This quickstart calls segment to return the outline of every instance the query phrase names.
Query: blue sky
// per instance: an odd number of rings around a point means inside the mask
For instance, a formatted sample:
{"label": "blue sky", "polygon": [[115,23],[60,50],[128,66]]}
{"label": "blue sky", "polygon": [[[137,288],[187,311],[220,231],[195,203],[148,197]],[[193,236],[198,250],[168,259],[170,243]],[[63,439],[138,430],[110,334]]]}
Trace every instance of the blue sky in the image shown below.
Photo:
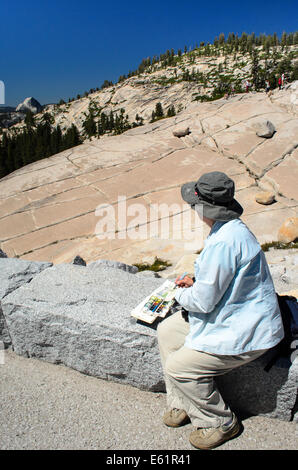
{"label": "blue sky", "polygon": [[100,87],[105,79],[115,82],[122,75],[137,68],[143,58],[163,53],[168,49],[184,49],[185,45],[193,47],[203,41],[210,42],[221,33],[261,33],[281,35],[283,31],[290,32],[297,30],[298,4],[297,0],[206,1],[168,0],[133,1],[69,0],[21,0],[9,1],[3,0],[0,5],[0,35],[1,39],[0,68],[0,78],[5,84],[5,105],[15,106],[29,96],[33,96],[42,104],[57,102],[62,98],[66,101],[92,88]]}

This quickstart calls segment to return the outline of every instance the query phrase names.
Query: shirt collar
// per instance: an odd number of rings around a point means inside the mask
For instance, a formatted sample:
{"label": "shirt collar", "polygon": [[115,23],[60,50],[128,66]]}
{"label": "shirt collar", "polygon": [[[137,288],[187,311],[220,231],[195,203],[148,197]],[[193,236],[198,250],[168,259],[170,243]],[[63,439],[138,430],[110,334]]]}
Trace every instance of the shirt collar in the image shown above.
{"label": "shirt collar", "polygon": [[208,238],[217,232],[218,232],[219,229],[226,223],[228,222],[226,221],[215,221],[215,222],[212,227],[210,232]]}

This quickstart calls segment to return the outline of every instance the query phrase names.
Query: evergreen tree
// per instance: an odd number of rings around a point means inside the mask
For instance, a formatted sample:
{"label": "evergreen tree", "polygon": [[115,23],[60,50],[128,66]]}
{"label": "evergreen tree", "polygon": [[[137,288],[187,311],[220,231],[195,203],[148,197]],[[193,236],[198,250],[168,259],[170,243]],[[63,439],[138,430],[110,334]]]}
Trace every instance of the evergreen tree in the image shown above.
{"label": "evergreen tree", "polygon": [[293,45],[294,43],[294,37],[293,33],[289,33],[287,37],[287,45]]}
{"label": "evergreen tree", "polygon": [[102,83],[101,89],[107,88],[108,87],[113,86],[113,82],[108,80],[104,80],[103,85]]}
{"label": "evergreen tree", "polygon": [[169,108],[167,112],[167,117],[172,117],[176,115],[174,105],[170,107]]}
{"label": "evergreen tree", "polygon": [[80,144],[81,142],[80,136],[77,128],[73,123],[70,128],[67,130],[62,139],[63,150],[64,149],[71,148]]}
{"label": "evergreen tree", "polygon": [[219,35],[219,39],[218,41],[220,46],[224,45],[225,41],[225,37],[224,33],[222,33]]}
{"label": "evergreen tree", "polygon": [[89,109],[89,113],[82,125],[84,130],[85,134],[90,138],[95,135],[97,131],[93,113],[90,111],[90,107]]}
{"label": "evergreen tree", "polygon": [[7,165],[7,149],[8,139],[5,131],[2,138],[2,141],[0,141],[0,178],[1,178],[7,174],[8,174],[9,171]]}
{"label": "evergreen tree", "polygon": [[112,111],[110,111],[110,114],[108,120],[108,130],[112,131],[113,130],[115,125],[114,116]]}
{"label": "evergreen tree", "polygon": [[159,101],[156,105],[155,112],[156,118],[161,118],[164,116],[163,107],[162,109],[162,105]]}
{"label": "evergreen tree", "polygon": [[262,79],[260,74],[260,70],[258,54],[256,49],[254,49],[252,55],[252,69],[251,67],[252,82],[254,86],[255,90],[259,90],[258,89],[265,84],[262,83]]}
{"label": "evergreen tree", "polygon": [[33,111],[28,110],[26,113],[26,115],[24,121],[27,127],[35,126],[35,122],[33,113],[31,112]]}

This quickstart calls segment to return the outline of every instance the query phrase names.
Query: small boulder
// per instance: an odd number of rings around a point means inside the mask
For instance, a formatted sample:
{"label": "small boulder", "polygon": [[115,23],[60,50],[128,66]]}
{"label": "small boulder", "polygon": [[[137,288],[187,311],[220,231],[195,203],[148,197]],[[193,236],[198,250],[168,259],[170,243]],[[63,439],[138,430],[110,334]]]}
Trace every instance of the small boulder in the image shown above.
{"label": "small boulder", "polygon": [[5,252],[3,252],[0,248],[0,258],[8,258],[8,257]]}
{"label": "small boulder", "polygon": [[260,137],[267,138],[271,138],[276,131],[275,127],[274,126],[271,121],[265,119],[263,120],[258,120],[253,123],[253,126],[256,130],[256,135]]}
{"label": "small boulder", "polygon": [[273,204],[271,203],[275,202],[275,194],[269,191],[263,191],[265,192],[260,192],[256,194],[255,199],[259,204],[268,205]]}
{"label": "small boulder", "polygon": [[78,254],[74,259],[72,264],[84,266],[86,266],[86,263],[84,259],[82,259]]}
{"label": "small boulder", "polygon": [[283,224],[280,228],[278,232],[278,241],[286,243],[289,243],[295,241],[298,237],[298,217],[291,217],[287,219],[286,219]]}
{"label": "small boulder", "polygon": [[173,130],[173,135],[176,137],[180,138],[190,134],[190,130],[188,126],[186,129],[178,129],[174,131]]}

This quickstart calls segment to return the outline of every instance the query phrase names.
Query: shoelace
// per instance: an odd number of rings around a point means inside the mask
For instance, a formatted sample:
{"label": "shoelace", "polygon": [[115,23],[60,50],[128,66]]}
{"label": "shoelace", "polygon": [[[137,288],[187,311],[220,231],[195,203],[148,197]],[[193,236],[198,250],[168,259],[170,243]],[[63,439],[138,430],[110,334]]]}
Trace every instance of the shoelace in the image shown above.
{"label": "shoelace", "polygon": [[205,436],[211,432],[209,431],[213,429],[211,428],[204,428],[200,429],[202,435]]}

